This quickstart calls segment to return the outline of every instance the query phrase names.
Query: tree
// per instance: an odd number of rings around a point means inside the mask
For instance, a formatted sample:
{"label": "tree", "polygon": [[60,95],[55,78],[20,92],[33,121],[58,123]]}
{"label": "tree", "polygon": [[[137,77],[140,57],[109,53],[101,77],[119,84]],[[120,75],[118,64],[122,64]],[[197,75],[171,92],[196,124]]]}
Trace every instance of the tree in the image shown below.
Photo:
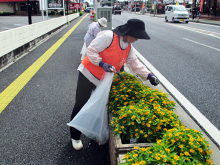
{"label": "tree", "polygon": [[90,5],[88,1],[86,1],[87,5],[85,6],[89,7]]}

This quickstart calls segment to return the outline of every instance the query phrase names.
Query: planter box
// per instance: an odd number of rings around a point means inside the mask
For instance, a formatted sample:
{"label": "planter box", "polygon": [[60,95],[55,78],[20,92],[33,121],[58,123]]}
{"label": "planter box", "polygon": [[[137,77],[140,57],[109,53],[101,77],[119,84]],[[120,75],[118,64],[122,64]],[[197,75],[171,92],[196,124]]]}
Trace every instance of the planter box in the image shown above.
{"label": "planter box", "polygon": [[117,164],[120,163],[124,163],[125,161],[126,160],[121,160],[124,158],[125,154],[119,154],[119,155],[117,159]]}
{"label": "planter box", "polygon": [[[153,143],[142,143],[126,144],[122,144],[122,142],[120,138],[116,135],[114,133],[113,127],[109,126],[109,149],[111,165],[117,165],[123,158],[122,156],[126,154],[128,152],[134,150],[135,145],[136,146],[141,147],[148,147],[152,146]],[[109,123],[111,123],[111,116],[109,113]]]}

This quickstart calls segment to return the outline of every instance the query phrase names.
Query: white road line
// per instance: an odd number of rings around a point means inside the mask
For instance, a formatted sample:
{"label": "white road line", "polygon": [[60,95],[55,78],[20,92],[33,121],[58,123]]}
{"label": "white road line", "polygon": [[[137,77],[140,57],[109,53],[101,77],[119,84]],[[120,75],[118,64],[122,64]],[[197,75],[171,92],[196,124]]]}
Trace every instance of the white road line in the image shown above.
{"label": "white road line", "polygon": [[25,26],[22,24],[13,24],[16,26]]}
{"label": "white road line", "polygon": [[195,41],[185,38],[182,39],[184,39],[197,44],[208,47],[209,48],[219,51],[220,51],[220,49],[209,46]]}
{"label": "white road line", "polygon": [[220,38],[220,33],[214,32],[209,31],[195,28],[189,27],[178,25],[170,24],[170,25],[184,29],[196,32],[207,35],[218,38]]}
{"label": "white road line", "polygon": [[186,98],[166,79],[163,75],[146,60],[136,49],[136,54],[138,57],[151,71],[160,81],[178,102],[188,111],[199,124],[200,126],[204,128],[206,132],[210,135],[217,144],[220,145],[220,132],[205,116]]}
{"label": "white road line", "polygon": [[0,28],[3,29],[10,29],[12,28],[5,27]]}

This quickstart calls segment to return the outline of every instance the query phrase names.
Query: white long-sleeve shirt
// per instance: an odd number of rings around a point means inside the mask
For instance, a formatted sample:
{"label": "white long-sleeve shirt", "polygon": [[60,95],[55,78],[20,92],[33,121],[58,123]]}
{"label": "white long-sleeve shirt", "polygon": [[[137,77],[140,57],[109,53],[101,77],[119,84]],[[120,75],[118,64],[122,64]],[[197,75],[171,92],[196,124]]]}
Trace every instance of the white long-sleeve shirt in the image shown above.
{"label": "white long-sleeve shirt", "polygon": [[[86,50],[86,54],[88,57],[91,63],[92,63],[97,66],[99,66],[100,61],[102,61],[102,59],[99,55],[100,51],[101,52],[110,46],[113,39],[113,31],[111,30],[105,30],[100,32],[99,32],[95,39],[92,41]],[[147,68],[147,67],[142,64],[138,59],[136,55],[136,52],[132,45],[131,46],[131,47],[126,63],[129,64],[132,71],[138,75],[144,80],[146,80],[148,75],[151,73]],[[92,75],[88,70],[89,69],[85,68],[83,64],[81,63],[78,68],[77,70],[79,70],[85,77],[89,79],[89,81],[96,85],[96,87],[99,82],[99,80]],[[126,49],[127,48],[129,44],[128,43],[123,41],[123,37],[121,35],[119,38],[120,45],[122,49]]]}
{"label": "white long-sleeve shirt", "polygon": [[89,28],[84,38],[84,42],[85,41],[88,46],[94,38],[95,39],[97,35],[101,30],[101,28],[98,22],[94,22],[90,24],[89,27]]}

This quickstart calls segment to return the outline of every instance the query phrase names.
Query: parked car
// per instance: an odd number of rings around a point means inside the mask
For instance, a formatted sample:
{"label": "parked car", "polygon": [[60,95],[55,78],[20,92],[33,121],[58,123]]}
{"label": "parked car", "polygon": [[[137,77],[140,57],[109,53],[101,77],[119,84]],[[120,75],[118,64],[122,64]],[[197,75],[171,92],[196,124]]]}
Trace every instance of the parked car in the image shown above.
{"label": "parked car", "polygon": [[185,7],[186,6],[180,5],[169,5],[166,7],[165,16],[165,20],[166,22],[170,21],[175,22],[183,22],[188,23],[189,19],[189,14]]}
{"label": "parked car", "polygon": [[94,7],[87,7],[85,10],[85,12],[89,12],[88,13],[93,10],[94,10]]}
{"label": "parked car", "polygon": [[114,6],[112,9],[112,14],[121,14],[121,7],[119,6]]}
{"label": "parked car", "polygon": [[[136,7],[136,11],[136,12],[140,12],[140,7]],[[133,9],[132,7],[132,12],[135,12],[135,6]]]}

